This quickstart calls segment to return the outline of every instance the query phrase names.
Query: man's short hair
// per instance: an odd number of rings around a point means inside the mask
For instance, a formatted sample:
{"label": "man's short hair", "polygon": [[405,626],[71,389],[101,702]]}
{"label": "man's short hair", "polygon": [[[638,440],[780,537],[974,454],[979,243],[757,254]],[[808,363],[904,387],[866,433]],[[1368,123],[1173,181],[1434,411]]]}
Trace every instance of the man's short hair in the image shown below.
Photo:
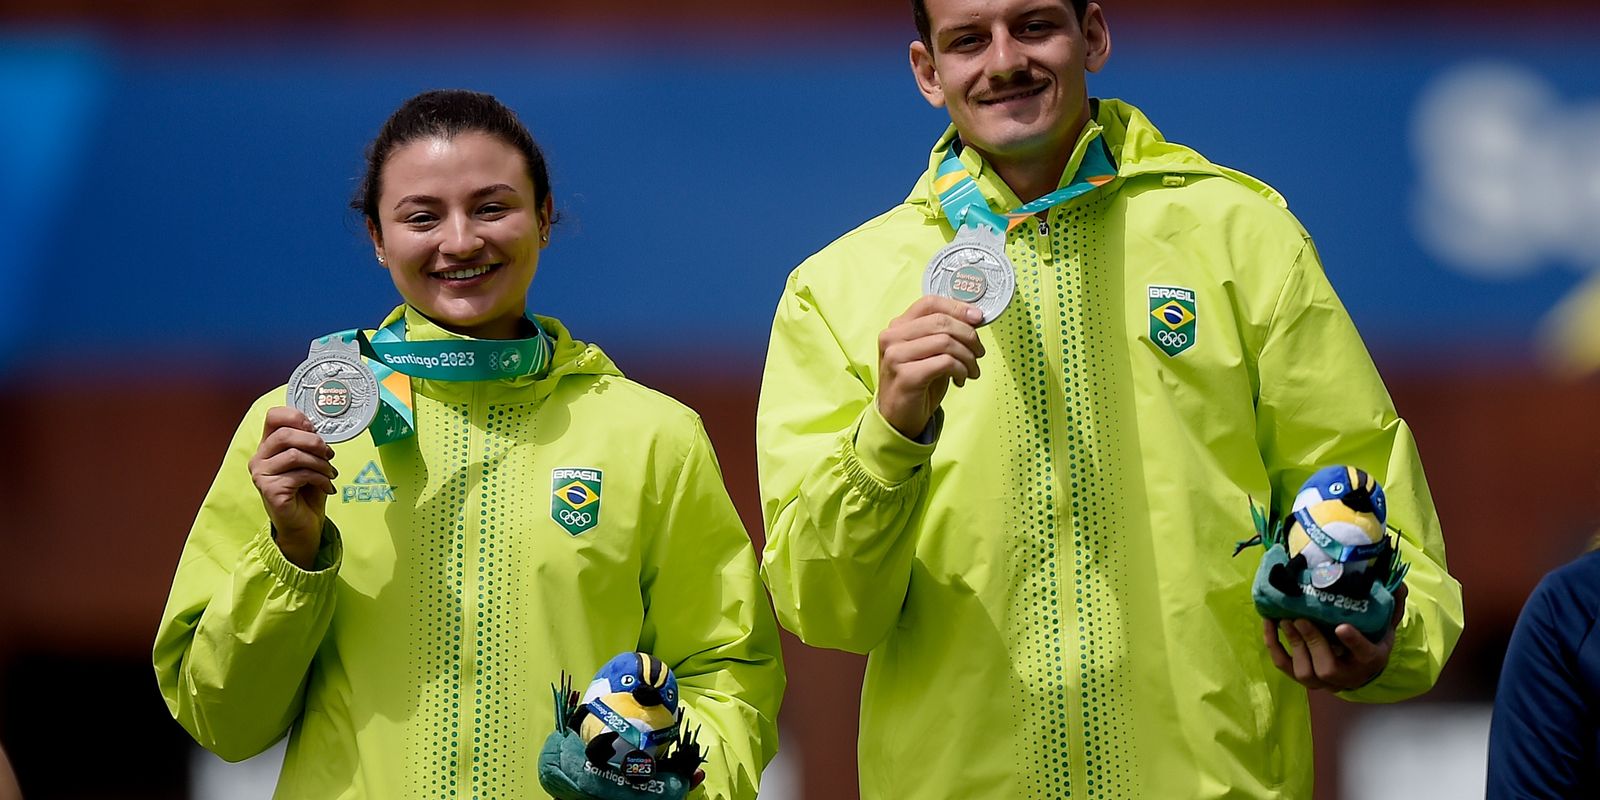
{"label": "man's short hair", "polygon": [[[914,21],[921,40],[931,50],[933,46],[931,35],[931,25],[926,11],[925,0],[912,0],[912,5]],[[1071,4],[1078,18],[1081,22],[1086,11],[1088,0],[1071,0]]]}

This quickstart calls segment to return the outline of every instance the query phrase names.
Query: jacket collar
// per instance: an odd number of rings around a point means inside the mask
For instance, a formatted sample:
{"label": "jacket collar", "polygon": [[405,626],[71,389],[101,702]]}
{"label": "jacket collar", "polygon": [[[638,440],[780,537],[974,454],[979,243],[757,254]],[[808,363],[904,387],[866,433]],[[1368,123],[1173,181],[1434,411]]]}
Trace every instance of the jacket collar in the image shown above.
{"label": "jacket collar", "polygon": [[[1168,141],[1136,106],[1115,99],[1095,100],[1097,113],[1080,134],[1060,181],[1063,186],[1075,176],[1087,147],[1097,138],[1103,138],[1118,169],[1118,178],[1123,180],[1140,176],[1186,174],[1225,177],[1242,184],[1286,208],[1286,202],[1272,187],[1246,174],[1213,164],[1191,148]],[[959,157],[993,209],[1000,212],[1010,211],[1021,204],[1015,194],[973,148],[964,148]],[[930,153],[929,166],[905,200],[931,217],[941,216],[938,194],[934,189],[934,180],[939,166],[948,156],[957,134],[953,124],[944,132]]]}

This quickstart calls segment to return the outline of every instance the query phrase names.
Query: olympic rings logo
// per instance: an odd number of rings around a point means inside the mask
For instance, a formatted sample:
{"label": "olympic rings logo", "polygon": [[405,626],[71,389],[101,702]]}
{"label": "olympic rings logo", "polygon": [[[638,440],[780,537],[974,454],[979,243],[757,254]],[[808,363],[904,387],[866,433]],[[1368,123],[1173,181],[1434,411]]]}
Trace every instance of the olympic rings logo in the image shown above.
{"label": "olympic rings logo", "polygon": [[592,523],[594,518],[589,512],[583,511],[577,511],[566,509],[562,509],[559,513],[559,517],[561,521],[567,524],[578,525],[587,525]]}
{"label": "olympic rings logo", "polygon": [[1159,343],[1165,346],[1172,347],[1180,347],[1188,344],[1190,340],[1189,334],[1173,331],[1157,331],[1156,338]]}

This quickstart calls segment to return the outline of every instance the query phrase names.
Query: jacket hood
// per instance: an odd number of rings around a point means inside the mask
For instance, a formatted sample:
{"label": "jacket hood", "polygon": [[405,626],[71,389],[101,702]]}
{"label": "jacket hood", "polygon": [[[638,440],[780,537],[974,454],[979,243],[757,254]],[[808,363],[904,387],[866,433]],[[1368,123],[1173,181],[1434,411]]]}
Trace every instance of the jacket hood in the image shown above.
{"label": "jacket hood", "polygon": [[[1097,99],[1092,101],[1096,113],[1081,133],[1061,180],[1064,186],[1075,175],[1087,149],[1098,137],[1105,140],[1117,169],[1117,182],[1148,175],[1197,175],[1223,177],[1241,184],[1282,207],[1287,207],[1286,201],[1276,190],[1252,176],[1211,162],[1191,148],[1168,141],[1137,107],[1116,99]],[[934,146],[929,156],[929,166],[905,201],[930,216],[939,216],[941,212],[934,181],[938,168],[948,156],[957,133],[952,124]],[[963,148],[959,157],[992,206],[1005,206],[996,210],[1003,212],[1021,205],[1020,200],[973,148]]]}

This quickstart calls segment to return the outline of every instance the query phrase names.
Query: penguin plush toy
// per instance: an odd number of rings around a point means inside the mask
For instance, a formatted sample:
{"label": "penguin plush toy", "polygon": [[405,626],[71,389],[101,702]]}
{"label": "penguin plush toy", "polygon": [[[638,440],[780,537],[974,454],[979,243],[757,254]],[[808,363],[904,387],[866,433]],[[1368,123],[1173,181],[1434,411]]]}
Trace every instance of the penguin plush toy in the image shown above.
{"label": "penguin plush toy", "polygon": [[1369,473],[1351,466],[1339,465],[1317,470],[1299,489],[1287,519],[1270,520],[1251,503],[1256,535],[1235,548],[1235,554],[1257,543],[1266,548],[1251,590],[1258,612],[1266,619],[1308,619],[1320,626],[1331,639],[1338,624],[1349,623],[1373,641],[1380,641],[1387,630],[1396,602],[1394,596],[1410,567],[1400,560],[1399,535],[1391,535],[1387,526],[1387,500],[1382,487]]}
{"label": "penguin plush toy", "polygon": [[560,800],[634,800],[641,797],[679,799],[703,779],[701,750],[693,732],[681,735],[682,721],[676,678],[666,664],[648,653],[621,653],[604,664],[581,695],[572,689],[570,676],[563,675],[561,687],[555,688],[557,726],[541,752],[539,772],[542,787]]}

